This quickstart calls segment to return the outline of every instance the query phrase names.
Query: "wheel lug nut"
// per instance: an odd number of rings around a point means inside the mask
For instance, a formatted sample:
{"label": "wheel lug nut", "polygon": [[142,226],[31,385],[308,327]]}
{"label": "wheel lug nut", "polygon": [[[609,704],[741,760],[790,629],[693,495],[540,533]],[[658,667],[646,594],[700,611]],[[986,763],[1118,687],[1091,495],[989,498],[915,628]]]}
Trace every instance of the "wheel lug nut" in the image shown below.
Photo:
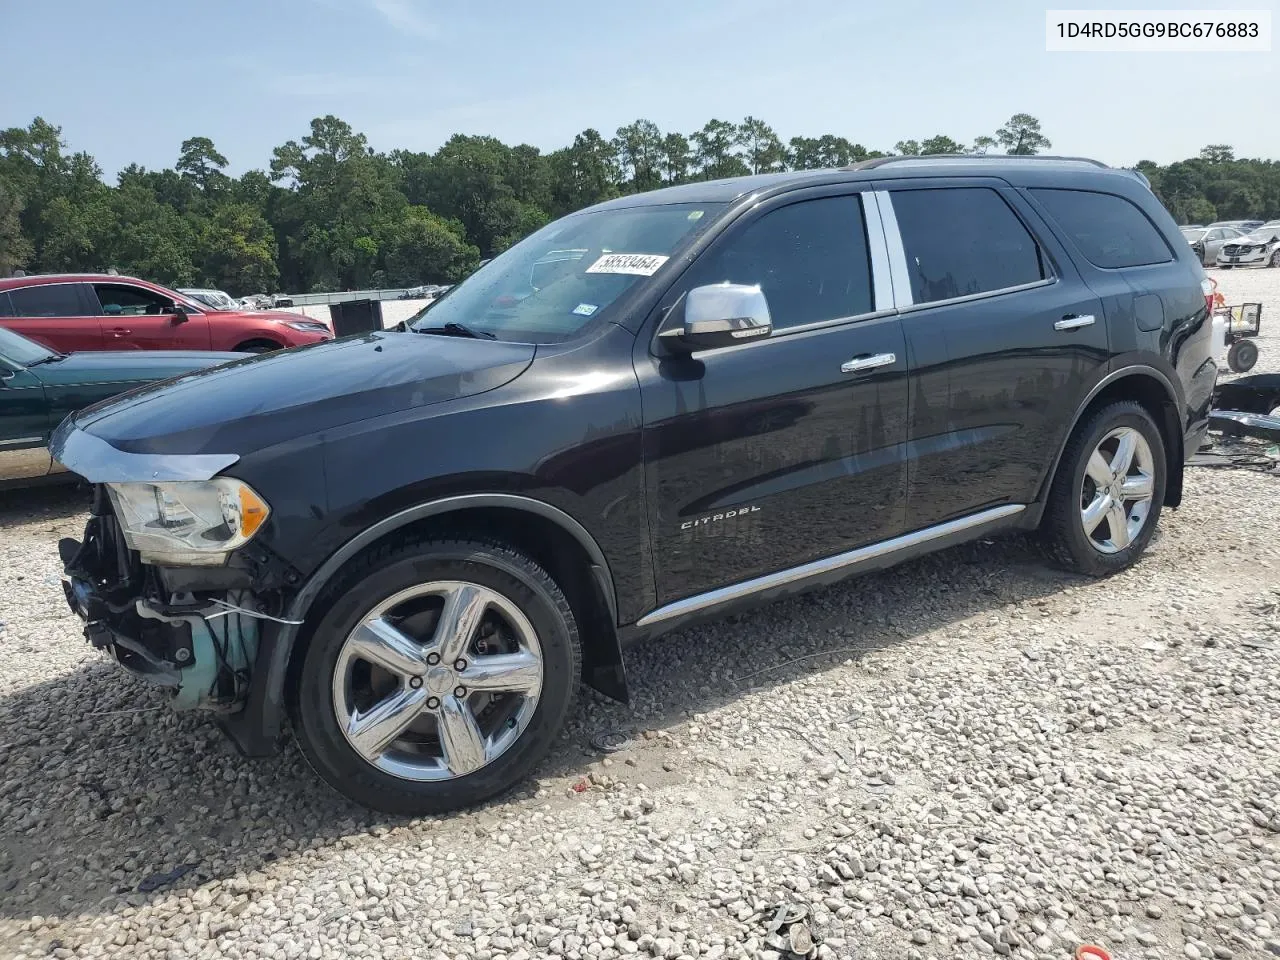
{"label": "wheel lug nut", "polygon": [[467,694],[466,688],[462,686],[457,686],[454,691],[454,696],[460,699],[465,697]]}
{"label": "wheel lug nut", "polygon": [[460,658],[455,662],[454,667],[459,672],[463,671],[467,668],[467,664],[466,660]]}
{"label": "wheel lug nut", "polygon": [[426,659],[428,664],[434,666],[440,662],[440,658],[439,654],[435,653],[428,654]]}
{"label": "wheel lug nut", "polygon": [[420,676],[413,676],[409,678],[409,686],[414,689],[420,689],[423,683],[423,678]]}
{"label": "wheel lug nut", "polygon": [[438,708],[440,704],[439,698],[434,697],[429,697],[426,703],[427,708],[433,710]]}

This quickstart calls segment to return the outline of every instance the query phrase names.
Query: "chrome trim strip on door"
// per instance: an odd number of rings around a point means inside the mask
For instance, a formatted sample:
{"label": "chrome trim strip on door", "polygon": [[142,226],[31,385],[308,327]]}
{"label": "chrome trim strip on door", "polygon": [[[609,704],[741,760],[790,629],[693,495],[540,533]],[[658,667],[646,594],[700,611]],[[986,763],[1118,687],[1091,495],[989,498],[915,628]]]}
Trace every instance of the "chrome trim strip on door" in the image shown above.
{"label": "chrome trim strip on door", "polygon": [[45,439],[40,436],[34,436],[32,437],[24,437],[12,439],[0,440],[0,448],[19,447],[23,447],[38,444],[43,445]]}
{"label": "chrome trim strip on door", "polygon": [[676,617],[694,613],[756,593],[850,566],[1015,515],[1025,509],[1025,504],[1007,504],[964,517],[840,554],[680,600],[657,609],[641,618],[636,625],[644,627]]}
{"label": "chrome trim strip on door", "polygon": [[885,234],[877,197],[874,191],[867,191],[862,194],[863,200],[863,209],[871,270],[874,305],[874,310],[879,311],[889,310],[895,306],[888,246],[885,238]]}
{"label": "chrome trim strip on door", "polygon": [[889,191],[885,190],[874,191],[887,245],[893,293],[895,304],[899,309],[910,306],[913,302],[909,271],[902,239]]}

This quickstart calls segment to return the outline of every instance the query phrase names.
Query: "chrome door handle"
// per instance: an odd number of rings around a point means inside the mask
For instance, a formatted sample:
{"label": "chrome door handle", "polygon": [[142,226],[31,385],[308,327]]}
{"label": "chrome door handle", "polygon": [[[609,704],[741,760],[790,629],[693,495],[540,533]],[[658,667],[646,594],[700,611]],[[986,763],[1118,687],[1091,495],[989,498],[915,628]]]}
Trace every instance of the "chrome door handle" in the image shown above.
{"label": "chrome door handle", "polygon": [[841,366],[841,373],[855,373],[891,365],[896,362],[896,353],[885,353],[870,356],[855,358],[845,362]]}
{"label": "chrome door handle", "polygon": [[1085,327],[1093,325],[1096,319],[1094,315],[1073,315],[1064,317],[1054,323],[1054,329],[1060,331],[1071,330]]}

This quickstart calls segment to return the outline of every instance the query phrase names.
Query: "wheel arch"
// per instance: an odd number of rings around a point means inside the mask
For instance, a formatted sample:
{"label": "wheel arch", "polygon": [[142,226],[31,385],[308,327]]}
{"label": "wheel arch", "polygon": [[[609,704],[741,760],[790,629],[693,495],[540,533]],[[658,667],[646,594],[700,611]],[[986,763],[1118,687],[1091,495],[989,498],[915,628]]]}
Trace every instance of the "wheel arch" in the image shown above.
{"label": "wheel arch", "polygon": [[306,645],[309,629],[325,608],[325,591],[345,565],[354,558],[394,538],[434,530],[455,535],[466,532],[496,536],[527,553],[557,580],[574,610],[583,642],[583,681],[605,695],[626,702],[628,695],[618,634],[615,587],[608,562],[594,537],[571,515],[543,501],[514,494],[490,493],[453,496],[420,504],[384,518],[350,539],[323,563],[294,596],[275,631],[275,641],[265,664],[266,672],[257,695],[250,698],[249,709],[261,714],[254,723],[263,738],[273,741],[283,725],[287,685]]}
{"label": "wheel arch", "polygon": [[[1160,431],[1165,448],[1167,475],[1164,505],[1176,508],[1181,503],[1184,454],[1179,395],[1172,381],[1160,370],[1151,366],[1136,364],[1116,369],[1098,382],[1079,405],[1059,445],[1053,461],[1041,483],[1036,503],[1042,509],[1059,467],[1063,452],[1080,424],[1094,409],[1117,400],[1131,400],[1142,405],[1152,417]],[[1038,509],[1034,518],[1038,523],[1040,513]]]}

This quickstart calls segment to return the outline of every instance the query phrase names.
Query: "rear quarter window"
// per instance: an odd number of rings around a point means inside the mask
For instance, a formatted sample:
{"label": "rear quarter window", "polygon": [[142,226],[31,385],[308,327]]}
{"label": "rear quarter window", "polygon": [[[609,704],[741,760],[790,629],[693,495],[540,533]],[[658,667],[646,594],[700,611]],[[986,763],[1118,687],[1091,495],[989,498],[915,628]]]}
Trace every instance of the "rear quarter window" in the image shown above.
{"label": "rear quarter window", "polygon": [[72,283],[54,283],[34,285],[10,290],[9,295],[14,316],[25,318],[55,318],[83,316],[85,312],[79,294],[79,285]]}
{"label": "rear quarter window", "polygon": [[1117,195],[1070,189],[1041,188],[1029,190],[1032,195],[1071,238],[1087,260],[1098,268],[1113,269],[1171,262],[1174,258],[1173,253],[1159,231],[1142,210],[1130,201]]}
{"label": "rear quarter window", "polygon": [[13,313],[8,294],[8,292],[0,291],[0,317],[12,317]]}

